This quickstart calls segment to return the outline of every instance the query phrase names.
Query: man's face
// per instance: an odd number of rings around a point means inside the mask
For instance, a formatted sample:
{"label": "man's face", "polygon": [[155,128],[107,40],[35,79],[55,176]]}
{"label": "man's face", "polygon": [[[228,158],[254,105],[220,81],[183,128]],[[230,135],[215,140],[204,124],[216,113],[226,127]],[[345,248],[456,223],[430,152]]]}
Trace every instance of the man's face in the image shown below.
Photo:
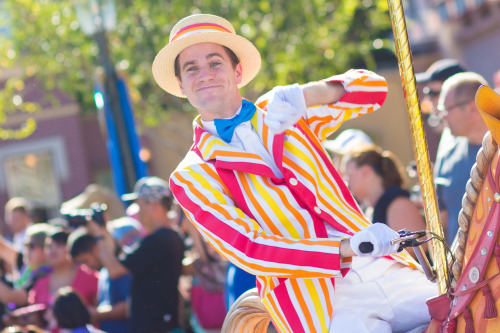
{"label": "man's face", "polygon": [[85,252],[87,253],[82,253],[72,258],[75,263],[85,265],[91,269],[97,271],[101,269],[102,267],[101,261],[99,259],[94,253],[90,252]]}
{"label": "man's face", "polygon": [[11,229],[14,233],[18,233],[23,231],[26,226],[27,226],[29,221],[29,217],[26,213],[21,210],[17,209],[13,209],[15,210],[5,212],[5,219],[6,223]]}
{"label": "man's face", "polygon": [[439,97],[442,87],[443,83],[440,81],[432,81],[427,83],[423,89],[422,108],[424,112],[433,114],[437,114],[437,108]]}
{"label": "man's face", "polygon": [[30,266],[36,268],[43,264],[47,261],[46,255],[43,247],[38,245],[32,238],[28,238],[25,244],[23,251],[23,260],[25,264]]}
{"label": "man's face", "polygon": [[66,244],[54,241],[48,237],[46,240],[45,249],[48,262],[53,266],[59,265],[65,263],[69,258],[69,254],[66,248]]}
{"label": "man's face", "polygon": [[153,213],[154,206],[153,208],[154,203],[148,201],[142,198],[138,198],[135,202],[139,207],[139,209],[137,215],[138,221],[143,225],[148,225],[149,222],[154,218],[152,218],[154,211]]}
{"label": "man's face", "polygon": [[462,96],[456,96],[455,91],[451,90],[446,96],[444,102],[444,110],[440,112],[442,112],[445,125],[449,127],[452,135],[457,136],[467,136],[470,126],[470,116],[473,111],[471,109],[472,105],[472,101],[468,100]]}
{"label": "man's face", "polygon": [[215,118],[223,118],[232,116],[237,109],[233,110],[235,103],[241,105],[241,98],[237,85],[241,83],[242,75],[242,68],[240,63],[234,69],[231,61],[225,50],[221,45],[213,43],[201,43],[189,47],[185,49],[180,53],[178,58],[180,69],[180,79],[178,78],[181,91],[188,99],[192,106],[196,108],[204,120],[209,121]]}

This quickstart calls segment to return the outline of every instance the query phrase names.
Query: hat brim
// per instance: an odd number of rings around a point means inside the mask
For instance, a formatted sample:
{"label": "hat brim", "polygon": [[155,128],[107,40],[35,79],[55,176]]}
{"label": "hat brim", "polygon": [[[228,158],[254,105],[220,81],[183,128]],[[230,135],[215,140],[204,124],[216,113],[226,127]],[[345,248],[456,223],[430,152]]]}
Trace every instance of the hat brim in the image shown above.
{"label": "hat brim", "polygon": [[426,72],[422,72],[424,73],[417,73],[415,76],[415,78],[417,83],[426,83],[430,81],[431,81],[431,74]]}
{"label": "hat brim", "polygon": [[123,194],[121,197],[122,200],[125,201],[132,201],[137,199],[138,197],[137,193],[129,193],[127,194]]}
{"label": "hat brim", "polygon": [[323,143],[324,148],[329,151],[335,153],[343,154],[342,148],[340,146],[335,140],[325,140]]}
{"label": "hat brim", "polygon": [[190,46],[197,44],[210,42],[226,46],[234,52],[242,65],[242,80],[238,87],[239,89],[249,83],[259,72],[261,64],[261,58],[260,54],[253,44],[244,37],[231,33],[209,31],[211,32],[202,32],[198,33],[178,39],[166,45],[156,56],[152,66],[153,77],[160,87],[169,93],[176,96],[185,98],[181,91],[176,76],[175,78],[174,63],[180,52]]}

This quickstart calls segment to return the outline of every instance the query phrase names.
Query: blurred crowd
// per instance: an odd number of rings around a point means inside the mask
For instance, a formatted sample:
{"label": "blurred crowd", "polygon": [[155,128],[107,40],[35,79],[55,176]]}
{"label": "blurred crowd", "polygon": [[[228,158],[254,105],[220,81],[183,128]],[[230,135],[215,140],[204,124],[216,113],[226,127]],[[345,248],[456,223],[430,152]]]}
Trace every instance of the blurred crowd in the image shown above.
{"label": "blurred crowd", "polygon": [[[29,201],[20,197],[11,198],[5,205],[5,222],[12,231],[13,238],[0,237],[0,311],[2,332],[149,332],[207,332],[213,329],[220,330],[227,308],[224,296],[224,285],[226,281],[226,262],[212,249],[205,242],[176,205],[166,182],[158,177],[147,177],[138,181],[133,192],[118,198],[108,189],[95,184],[89,185],[82,194],[60,205],[61,216],[42,223],[33,223]],[[129,204],[125,210],[122,201]]]}
{"label": "blurred crowd", "polygon": [[[165,180],[155,177],[146,177],[138,181],[133,192],[118,198],[108,189],[96,184],[89,185],[80,195],[63,203],[60,208],[61,216],[43,223],[33,223],[29,201],[20,197],[13,197],[5,205],[5,223],[12,230],[13,238],[0,237],[0,311],[2,332],[175,332],[218,332],[229,308],[242,293],[255,286],[255,277],[227,262],[209,246],[175,202]],[[479,86],[488,84],[484,78],[467,70],[455,60],[445,59],[435,62],[425,73],[417,74],[417,81],[423,94],[422,104],[428,111],[427,121],[441,137],[434,168],[440,212],[447,242],[452,242],[458,229],[458,214],[469,173],[487,129],[474,103],[474,96]],[[412,166],[405,168],[394,154],[377,146],[367,134],[357,129],[347,129],[331,140],[324,143],[340,175],[344,179],[366,216],[373,222],[384,223],[395,230],[407,228],[412,231],[426,229],[419,195],[411,195],[416,190],[408,188],[407,178],[416,176]],[[500,86],[500,70],[494,77]]]}

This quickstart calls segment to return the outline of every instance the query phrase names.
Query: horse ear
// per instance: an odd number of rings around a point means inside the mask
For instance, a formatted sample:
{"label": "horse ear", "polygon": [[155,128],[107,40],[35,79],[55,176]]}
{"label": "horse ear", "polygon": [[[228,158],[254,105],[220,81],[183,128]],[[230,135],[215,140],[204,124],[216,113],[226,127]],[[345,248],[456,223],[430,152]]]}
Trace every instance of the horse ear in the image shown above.
{"label": "horse ear", "polygon": [[500,96],[494,90],[487,86],[481,86],[478,90],[476,94],[475,101],[477,107],[484,121],[491,133],[493,138],[497,144],[500,144]]}

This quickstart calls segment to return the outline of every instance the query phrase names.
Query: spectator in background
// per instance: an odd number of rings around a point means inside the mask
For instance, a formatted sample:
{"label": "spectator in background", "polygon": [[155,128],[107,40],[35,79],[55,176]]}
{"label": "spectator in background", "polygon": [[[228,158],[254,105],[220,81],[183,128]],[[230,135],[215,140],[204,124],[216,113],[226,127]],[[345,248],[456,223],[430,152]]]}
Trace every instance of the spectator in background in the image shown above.
{"label": "spectator in background", "polygon": [[18,252],[22,253],[24,246],[25,232],[27,227],[32,224],[32,220],[30,214],[31,210],[29,202],[25,199],[21,197],[13,197],[6,203],[5,208],[5,221],[7,226],[11,229],[13,233],[13,237],[12,242],[15,248]]}
{"label": "spectator in background", "polygon": [[454,75],[466,71],[464,67],[455,59],[449,59],[447,58],[438,60],[431,65],[425,72],[417,73],[415,77],[418,84],[422,86],[423,97],[421,102],[423,111],[430,114],[428,121],[431,127],[438,128],[436,132],[440,133],[443,129],[437,108],[438,101],[442,86],[445,80]]}
{"label": "spectator in background", "polygon": [[455,74],[444,82],[438,103],[438,109],[447,129],[452,136],[454,140],[446,140],[444,132],[439,145],[434,171],[441,214],[441,219],[448,242],[452,242],[458,230],[458,216],[462,206],[462,200],[465,190],[465,186],[470,176],[470,171],[476,160],[477,153],[481,147],[483,137],[487,133],[487,128],[475,104],[475,95],[480,85],[487,85],[487,81],[477,73],[469,72]]}
{"label": "spectator in background", "polygon": [[57,292],[52,310],[58,325],[61,329],[61,333],[104,333],[104,332],[94,327],[91,323],[91,316],[80,296],[70,287],[62,287]]}
{"label": "spectator in background", "polygon": [[[71,233],[69,237],[68,243],[73,260],[77,263],[83,264],[94,270],[99,270],[98,297],[98,306],[95,310],[91,308],[90,311],[93,321],[100,323],[100,327],[105,331],[109,333],[123,333],[128,332],[129,322],[127,314],[127,299],[130,293],[131,278],[131,274],[125,274],[116,278],[110,278],[108,271],[103,265],[100,259],[95,239],[89,234],[85,228],[79,228]],[[110,221],[108,225],[112,224],[117,221],[121,224],[114,228],[112,232],[114,239],[120,244],[130,245],[133,244],[133,238],[128,236],[135,233],[140,235],[138,230],[133,227],[129,231],[125,222],[119,221],[123,219]],[[116,238],[117,234],[121,238]]]}
{"label": "spectator in background", "polygon": [[[4,288],[10,288],[13,286],[12,282],[8,279],[7,272],[5,268],[5,264],[1,259],[0,261],[0,283],[6,287]],[[7,311],[7,303],[1,300],[0,301],[0,329],[2,329],[8,324],[5,319],[4,316]]]}
{"label": "spectator in background", "polygon": [[[229,299],[230,305],[244,292],[256,286],[255,276],[251,275],[238,268],[238,272],[243,272],[245,275],[235,275],[240,279],[234,279],[235,276],[228,276],[227,265],[227,261],[218,254],[206,241],[192,223],[188,221],[185,225],[193,243],[192,253],[194,261],[183,267],[183,274],[188,274],[192,276],[192,284],[190,292],[191,306],[191,314],[190,321],[193,331],[197,333],[219,332],[222,327],[228,308],[225,297],[236,297],[236,299]],[[246,275],[249,275],[249,281],[245,280],[241,281],[241,278],[245,279]],[[231,282],[227,283],[227,277],[231,278]],[[242,291],[237,288],[247,288]],[[239,293],[237,296],[233,293]]]}
{"label": "spectator in background", "polygon": [[[396,231],[407,228],[411,231],[425,230],[425,222],[416,205],[410,199],[410,194],[405,188],[405,174],[401,163],[391,151],[384,151],[379,147],[371,145],[358,148],[350,151],[343,160],[343,174],[349,189],[356,199],[362,201],[365,207],[365,214],[373,223],[377,222],[386,224]],[[409,249],[410,254],[414,255],[413,250]]]}
{"label": "spectator in background", "polygon": [[184,255],[184,246],[183,241],[176,230],[176,223],[168,218],[167,214],[171,208],[173,198],[166,182],[156,177],[146,177],[139,180],[136,184],[133,193],[122,196],[123,200],[133,200],[139,205],[137,217],[147,235],[134,247],[119,259],[115,255],[114,242],[106,228],[99,226],[93,221],[89,221],[88,226],[89,232],[98,240],[97,244],[101,261],[108,270],[110,278],[116,278],[129,273],[132,274],[130,317],[131,322],[130,329],[131,333],[176,332],[179,328],[179,318],[178,314],[179,304],[178,284]]}
{"label": "spectator in background", "polygon": [[367,134],[361,130],[357,129],[346,129],[339,134],[335,139],[331,140],[326,140],[323,144],[325,148],[329,153],[332,158],[333,164],[336,169],[341,171],[341,161],[343,156],[352,150],[360,146],[373,144],[373,142]]}
{"label": "spectator in background", "polygon": [[435,162],[439,142],[449,142],[452,144],[454,137],[450,134],[449,129],[444,128],[444,126],[439,115],[437,108],[439,96],[444,81],[455,74],[467,71],[456,59],[440,59],[432,64],[425,72],[416,74],[416,80],[418,85],[422,87],[423,97],[421,101],[422,112],[427,119],[424,123],[429,149],[430,161]]}
{"label": "spectator in background", "polygon": [[[80,294],[87,306],[96,306],[98,274],[84,266],[75,265],[71,259],[67,247],[68,232],[62,229],[56,229],[46,240],[45,248],[49,264],[53,267],[53,271],[42,278],[38,279],[29,293],[29,304],[46,304],[49,308],[53,303],[54,296],[60,287],[70,286]],[[54,326],[49,313],[48,317],[49,327],[53,330],[57,330]]]}
{"label": "spectator in background", "polygon": [[[0,281],[0,301],[6,304],[13,303],[17,306],[25,306],[28,302],[28,293],[36,282],[36,281],[49,273],[52,269],[47,262],[47,257],[45,251],[45,242],[46,236],[52,232],[52,227],[44,223],[40,223],[29,226],[26,231],[26,235],[23,258],[23,266],[20,277],[14,283],[13,287],[9,287],[9,285]],[[9,251],[3,248],[0,252],[5,254]]]}

